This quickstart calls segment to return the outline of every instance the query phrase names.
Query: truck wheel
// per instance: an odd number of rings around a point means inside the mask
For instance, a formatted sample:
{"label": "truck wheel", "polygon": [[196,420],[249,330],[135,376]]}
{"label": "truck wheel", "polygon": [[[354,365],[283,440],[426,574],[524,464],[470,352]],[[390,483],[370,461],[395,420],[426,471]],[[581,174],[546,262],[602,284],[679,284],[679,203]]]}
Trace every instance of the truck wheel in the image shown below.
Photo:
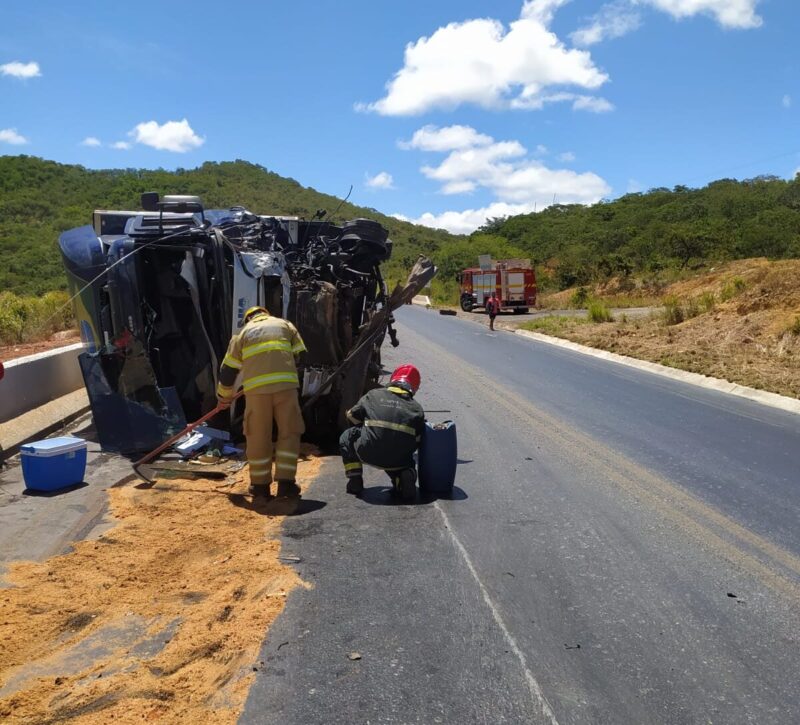
{"label": "truck wheel", "polygon": [[514,314],[526,314],[529,312],[529,308],[515,308],[514,310]]}
{"label": "truck wheel", "polygon": [[471,301],[467,298],[461,298],[461,309],[466,312],[472,312],[474,308]]}

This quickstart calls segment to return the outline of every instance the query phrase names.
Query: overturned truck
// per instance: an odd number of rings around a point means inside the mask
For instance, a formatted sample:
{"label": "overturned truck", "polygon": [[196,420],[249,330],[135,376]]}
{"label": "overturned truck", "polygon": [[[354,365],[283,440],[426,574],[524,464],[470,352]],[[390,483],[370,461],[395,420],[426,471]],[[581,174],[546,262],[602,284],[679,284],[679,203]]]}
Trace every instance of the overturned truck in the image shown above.
{"label": "overturned truck", "polygon": [[[392,244],[385,229],[375,221],[359,218],[337,227],[319,213],[311,221],[290,217],[256,215],[242,207],[206,210],[198,197],[142,195],[142,211],[95,211],[92,224],[62,233],[59,242],[85,350],[79,359],[102,449],[126,453],[146,451],[215,407],[217,374],[231,335],[241,327],[245,310],[258,304],[296,324],[308,348],[299,362],[301,400],[309,439],[321,442],[329,441],[345,423],[344,412],[369,388],[376,385],[381,370],[380,349],[387,333],[393,345],[398,345],[391,312],[410,300],[436,274],[431,261],[420,257],[406,283],[389,294],[379,266],[391,256]],[[241,403],[213,424],[238,427],[243,412]]]}

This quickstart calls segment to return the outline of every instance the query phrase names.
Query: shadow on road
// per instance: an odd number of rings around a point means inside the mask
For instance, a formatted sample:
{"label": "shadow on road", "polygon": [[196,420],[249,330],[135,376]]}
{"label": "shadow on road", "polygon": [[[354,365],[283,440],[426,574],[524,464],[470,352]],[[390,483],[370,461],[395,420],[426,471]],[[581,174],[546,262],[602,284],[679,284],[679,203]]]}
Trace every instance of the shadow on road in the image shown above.
{"label": "shadow on road", "polygon": [[405,501],[401,499],[394,494],[391,486],[373,486],[365,489],[360,499],[371,505],[382,506],[410,506],[427,505],[439,500],[462,501],[468,498],[467,493],[458,487],[454,487],[451,495],[447,495],[418,491],[417,497],[413,500]]}
{"label": "shadow on road", "polygon": [[228,497],[233,505],[266,516],[300,516],[320,510],[326,506],[327,502],[310,499],[274,499],[267,501],[242,494],[229,494]]}

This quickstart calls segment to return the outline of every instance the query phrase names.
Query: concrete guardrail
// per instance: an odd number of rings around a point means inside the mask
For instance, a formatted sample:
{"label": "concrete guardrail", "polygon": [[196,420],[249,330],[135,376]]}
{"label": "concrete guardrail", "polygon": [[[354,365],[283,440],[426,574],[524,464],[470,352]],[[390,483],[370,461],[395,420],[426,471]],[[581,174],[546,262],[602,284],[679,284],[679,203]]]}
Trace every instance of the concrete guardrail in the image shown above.
{"label": "concrete guardrail", "polygon": [[82,342],[44,352],[4,362],[5,376],[0,382],[0,423],[7,422],[40,406],[82,388],[84,384],[77,357],[84,347]]}

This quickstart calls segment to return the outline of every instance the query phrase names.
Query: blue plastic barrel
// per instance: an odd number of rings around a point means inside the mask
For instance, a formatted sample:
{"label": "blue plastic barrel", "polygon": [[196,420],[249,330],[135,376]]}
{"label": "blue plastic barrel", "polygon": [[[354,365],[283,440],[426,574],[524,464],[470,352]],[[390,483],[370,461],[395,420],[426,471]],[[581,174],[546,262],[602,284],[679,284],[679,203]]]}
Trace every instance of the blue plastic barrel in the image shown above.
{"label": "blue plastic barrel", "polygon": [[453,421],[447,421],[440,423],[433,424],[427,422],[420,446],[418,457],[418,474],[420,491],[434,495],[451,496],[453,491],[457,466],[457,441],[456,426]]}

